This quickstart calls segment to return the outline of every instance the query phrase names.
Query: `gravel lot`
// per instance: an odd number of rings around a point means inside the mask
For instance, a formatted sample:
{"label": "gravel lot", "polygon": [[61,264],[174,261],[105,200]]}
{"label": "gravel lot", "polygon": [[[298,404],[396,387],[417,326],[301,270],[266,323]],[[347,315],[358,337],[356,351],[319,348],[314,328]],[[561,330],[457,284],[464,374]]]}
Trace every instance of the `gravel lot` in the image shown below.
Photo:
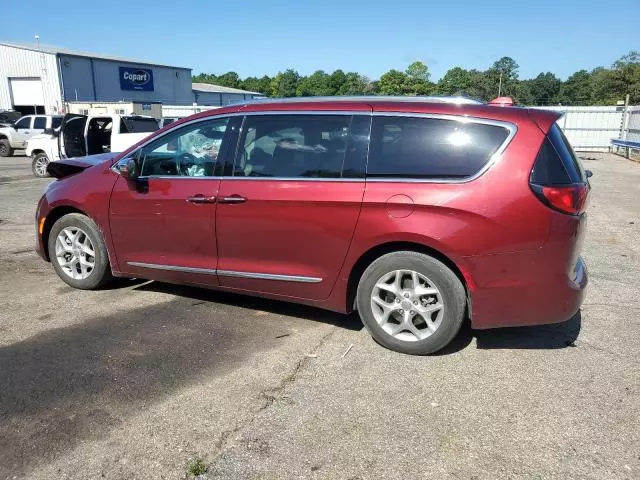
{"label": "gravel lot", "polygon": [[35,204],[48,181],[32,177],[29,158],[0,158],[0,479],[187,478],[187,462],[200,457],[209,467],[206,478],[419,479],[639,479],[640,471],[640,165],[612,155],[587,154],[583,164],[594,171],[589,227],[584,252],[592,279],[581,315],[561,325],[476,332],[466,328],[447,352],[433,357],[412,357],[390,352],[372,342],[356,318],[293,305],[152,282],[121,281],[107,291],[87,292],[72,290],[33,252]]}

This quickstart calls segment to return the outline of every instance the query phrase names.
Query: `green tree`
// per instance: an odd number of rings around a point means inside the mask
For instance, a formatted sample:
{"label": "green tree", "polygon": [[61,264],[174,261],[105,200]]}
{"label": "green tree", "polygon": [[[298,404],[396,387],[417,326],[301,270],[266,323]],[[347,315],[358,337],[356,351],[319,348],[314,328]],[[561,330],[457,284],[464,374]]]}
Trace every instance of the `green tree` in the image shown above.
{"label": "green tree", "polygon": [[625,95],[630,94],[630,103],[634,105],[640,103],[640,53],[636,51],[632,51],[622,57],[613,64],[613,67],[619,80],[623,86]]}
{"label": "green tree", "polygon": [[272,79],[270,87],[270,96],[277,97],[292,97],[296,96],[297,87],[300,80],[300,76],[296,70],[288,69],[283,72],[278,72],[276,76]]}
{"label": "green tree", "polygon": [[407,87],[408,92],[417,95],[425,95],[431,93],[433,89],[433,85],[429,80],[430,76],[427,65],[420,61],[415,61],[409,65],[405,71],[405,74],[407,78]]}
{"label": "green tree", "polygon": [[568,105],[591,105],[593,100],[593,81],[592,76],[587,70],[580,70],[569,77],[561,86],[558,96],[558,100],[561,104]]}
{"label": "green tree", "polygon": [[407,95],[410,91],[410,86],[408,77],[405,73],[394,69],[392,69],[381,76],[378,82],[378,89],[380,94],[385,95]]}
{"label": "green tree", "polygon": [[235,72],[231,71],[223,74],[217,77],[215,82],[217,85],[224,86],[232,88],[240,88],[241,85],[239,75]]}
{"label": "green tree", "polygon": [[556,103],[560,100],[558,96],[563,82],[550,72],[545,73],[540,73],[538,76],[531,80],[525,81],[532,95],[534,104],[539,105],[548,105]]}
{"label": "green tree", "polygon": [[261,78],[253,77],[248,77],[241,82],[241,88],[248,91],[257,92],[265,94],[270,94],[270,87],[272,79],[269,76],[265,75]]}
{"label": "green tree", "polygon": [[349,72],[345,74],[345,79],[340,88],[336,93],[338,95],[362,95],[373,92],[372,86],[369,79],[355,72]]}
{"label": "green tree", "polygon": [[318,70],[309,76],[301,78],[297,85],[296,94],[298,96],[329,96],[335,94],[331,82],[331,76],[322,70]]}
{"label": "green tree", "polygon": [[331,74],[330,79],[331,95],[337,95],[346,81],[347,78],[345,73],[341,69],[337,69]]}

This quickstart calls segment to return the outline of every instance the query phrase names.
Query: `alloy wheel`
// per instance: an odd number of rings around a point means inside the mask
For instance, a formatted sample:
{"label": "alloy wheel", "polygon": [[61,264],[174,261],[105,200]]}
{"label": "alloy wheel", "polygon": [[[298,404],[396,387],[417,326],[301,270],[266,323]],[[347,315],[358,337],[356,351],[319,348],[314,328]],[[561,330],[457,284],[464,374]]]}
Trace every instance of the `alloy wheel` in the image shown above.
{"label": "alloy wheel", "polygon": [[441,324],[445,309],[441,293],[435,284],[425,276],[413,270],[395,270],[384,275],[375,283],[371,296],[371,306],[374,317],[383,330],[388,334],[401,341],[420,341],[434,334]]}
{"label": "alloy wheel", "polygon": [[63,272],[72,279],[80,280],[88,278],[94,270],[95,264],[95,249],[90,239],[82,229],[75,227],[66,227],[57,236],[55,247],[56,259]]}

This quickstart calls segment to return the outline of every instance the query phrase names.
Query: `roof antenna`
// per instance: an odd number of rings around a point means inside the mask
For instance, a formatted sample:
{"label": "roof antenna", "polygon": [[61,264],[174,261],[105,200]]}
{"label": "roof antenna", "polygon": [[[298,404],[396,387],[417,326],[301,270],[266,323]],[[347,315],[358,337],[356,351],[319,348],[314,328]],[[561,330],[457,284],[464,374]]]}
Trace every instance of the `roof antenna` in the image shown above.
{"label": "roof antenna", "polygon": [[37,48],[39,49],[40,47],[40,36],[37,34],[36,33],[34,37],[35,39]]}

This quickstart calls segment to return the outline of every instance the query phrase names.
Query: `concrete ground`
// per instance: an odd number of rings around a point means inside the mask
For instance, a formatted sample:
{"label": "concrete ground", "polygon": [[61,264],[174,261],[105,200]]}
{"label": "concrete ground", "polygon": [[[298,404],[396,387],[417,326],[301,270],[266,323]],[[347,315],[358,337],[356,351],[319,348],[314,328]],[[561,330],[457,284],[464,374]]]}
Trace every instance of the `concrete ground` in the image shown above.
{"label": "concrete ground", "polygon": [[32,177],[28,158],[0,158],[0,479],[187,478],[187,463],[200,458],[208,467],[207,478],[404,479],[640,479],[640,193],[640,165],[612,155],[586,154],[582,163],[594,172],[589,228],[583,251],[592,279],[581,315],[561,325],[476,332],[465,328],[451,348],[436,357],[412,357],[388,351],[373,342],[355,318],[288,304],[150,282],[120,281],[108,290],[89,292],[73,290],[57,278],[52,268],[33,253],[35,204],[48,181]]}

